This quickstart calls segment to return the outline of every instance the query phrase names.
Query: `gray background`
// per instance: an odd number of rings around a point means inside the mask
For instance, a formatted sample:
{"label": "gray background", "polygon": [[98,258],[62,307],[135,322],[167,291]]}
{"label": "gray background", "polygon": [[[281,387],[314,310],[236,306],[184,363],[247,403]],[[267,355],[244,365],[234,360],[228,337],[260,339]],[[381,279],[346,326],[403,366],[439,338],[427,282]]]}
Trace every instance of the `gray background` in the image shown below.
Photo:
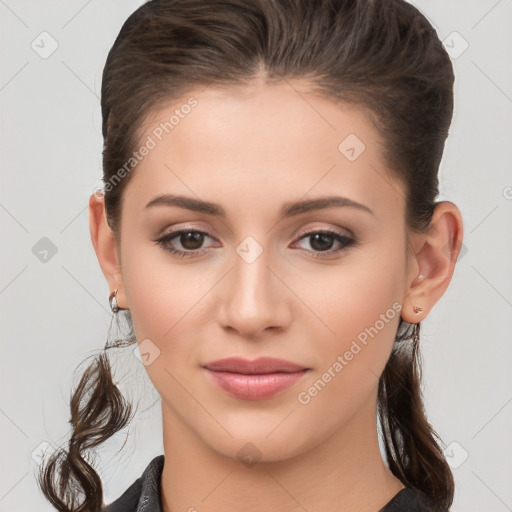
{"label": "gray background", "polygon": [[[0,78],[2,183],[0,189],[1,252],[0,301],[1,326],[0,481],[0,512],[53,510],[39,492],[35,482],[38,455],[45,446],[66,444],[70,433],[68,402],[72,386],[78,382],[73,369],[104,346],[111,320],[107,286],[91,244],[88,223],[88,197],[101,182],[101,124],[99,97],[102,70],[107,52],[126,17],[143,2],[134,0],[84,1],[0,0],[1,48]],[[512,127],[512,0],[418,0],[413,2],[430,20],[451,51],[456,75],[454,117],[441,168],[441,198],[457,203],[464,218],[464,247],[449,289],[423,323],[424,393],[429,420],[449,447],[457,487],[452,511],[512,511],[512,378],[511,365],[512,295]],[[163,453],[159,399],[138,359],[127,349],[120,356],[116,371],[124,371],[122,389],[135,401],[140,400],[139,412],[133,425],[102,446],[98,459],[107,503],[117,497],[136,479],[154,456]]]}

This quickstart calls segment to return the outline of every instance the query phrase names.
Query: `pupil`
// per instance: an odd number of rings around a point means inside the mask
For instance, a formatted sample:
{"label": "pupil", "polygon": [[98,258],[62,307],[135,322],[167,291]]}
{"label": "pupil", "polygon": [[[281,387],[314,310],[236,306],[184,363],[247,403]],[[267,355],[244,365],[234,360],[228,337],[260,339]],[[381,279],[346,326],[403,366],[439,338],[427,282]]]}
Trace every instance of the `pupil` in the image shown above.
{"label": "pupil", "polygon": [[[316,249],[321,250],[330,249],[332,246],[332,237],[328,235],[324,234],[316,234],[314,235],[313,236],[313,240],[312,247]],[[324,243],[326,240],[330,240],[330,244],[328,241],[327,246],[321,243],[323,239]],[[320,246],[315,247],[316,242],[319,241],[320,239]]]}
{"label": "pupil", "polygon": [[[202,244],[202,240],[203,236],[202,233],[196,232],[189,232],[181,235],[181,239],[180,241],[185,248],[193,250],[200,248]],[[191,247],[189,242],[192,242]]]}

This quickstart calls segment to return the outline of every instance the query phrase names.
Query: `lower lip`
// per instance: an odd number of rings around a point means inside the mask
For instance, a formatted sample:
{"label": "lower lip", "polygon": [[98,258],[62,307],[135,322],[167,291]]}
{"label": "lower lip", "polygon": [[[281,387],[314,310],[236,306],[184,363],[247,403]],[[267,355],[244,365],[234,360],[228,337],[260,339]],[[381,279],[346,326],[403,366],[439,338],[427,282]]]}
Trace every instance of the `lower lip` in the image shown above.
{"label": "lower lip", "polygon": [[302,379],[308,370],[286,373],[282,372],[269,374],[260,374],[252,375],[210,370],[206,368],[206,371],[214,383],[230,395],[239,398],[249,400],[260,400],[273,397],[285,391]]}

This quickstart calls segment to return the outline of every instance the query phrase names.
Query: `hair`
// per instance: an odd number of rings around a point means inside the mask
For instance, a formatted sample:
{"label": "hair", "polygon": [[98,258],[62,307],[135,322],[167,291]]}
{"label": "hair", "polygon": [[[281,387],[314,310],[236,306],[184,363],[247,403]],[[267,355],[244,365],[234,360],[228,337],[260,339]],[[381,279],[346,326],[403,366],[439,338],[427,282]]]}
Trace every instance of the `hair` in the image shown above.
{"label": "hair", "polygon": [[[381,133],[386,166],[404,185],[406,226],[420,233],[429,227],[438,197],[438,171],[453,112],[453,91],[454,75],[451,61],[431,24],[417,8],[401,0],[150,0],[135,11],[124,23],[107,57],[103,73],[101,96],[103,147],[103,182],[108,185],[132,157],[149,114],[200,86],[245,86],[262,73],[267,82],[291,79],[306,79],[313,91],[329,100],[362,109]],[[440,437],[427,420],[423,405],[419,338],[403,327],[414,326],[419,336],[420,324],[409,324],[401,318],[393,350],[378,383],[378,415],[390,471],[406,486],[425,493],[441,511],[449,508],[453,499],[455,481],[439,443]],[[131,408],[113,382],[105,350],[86,370],[71,398],[71,422],[73,429],[68,451],[60,450],[40,469],[39,483],[46,498],[60,511],[97,512],[103,508],[102,482],[83,452],[95,448],[124,427],[130,419]],[[107,186],[104,194],[107,222],[119,241],[123,191],[134,174],[129,172],[113,186]]]}

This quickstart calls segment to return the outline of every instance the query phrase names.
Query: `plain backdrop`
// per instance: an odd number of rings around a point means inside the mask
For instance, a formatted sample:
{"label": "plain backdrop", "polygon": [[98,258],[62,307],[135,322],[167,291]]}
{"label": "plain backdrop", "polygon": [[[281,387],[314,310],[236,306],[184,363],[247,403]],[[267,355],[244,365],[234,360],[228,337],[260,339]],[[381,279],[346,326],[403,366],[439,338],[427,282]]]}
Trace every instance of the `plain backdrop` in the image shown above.
{"label": "plain backdrop", "polygon": [[[53,511],[36,486],[35,476],[40,452],[45,447],[66,444],[70,432],[68,404],[72,386],[77,382],[75,367],[104,346],[111,319],[107,286],[89,238],[88,197],[101,182],[101,120],[99,102],[102,69],[108,51],[126,17],[143,2],[131,0],[0,0],[1,45],[0,78],[1,174],[0,199],[1,251],[0,302],[1,327],[0,478],[0,512]],[[512,509],[512,272],[512,0],[418,0],[413,2],[430,20],[452,56],[456,76],[454,116],[441,167],[441,198],[455,202],[462,212],[465,230],[464,245],[451,285],[423,324],[424,395],[429,420],[447,445],[457,487],[452,511],[504,512]],[[134,425],[105,444],[98,455],[107,503],[118,497],[142,472],[153,457],[163,452],[159,398],[137,357],[128,349],[119,358],[125,391],[141,402]]]}

